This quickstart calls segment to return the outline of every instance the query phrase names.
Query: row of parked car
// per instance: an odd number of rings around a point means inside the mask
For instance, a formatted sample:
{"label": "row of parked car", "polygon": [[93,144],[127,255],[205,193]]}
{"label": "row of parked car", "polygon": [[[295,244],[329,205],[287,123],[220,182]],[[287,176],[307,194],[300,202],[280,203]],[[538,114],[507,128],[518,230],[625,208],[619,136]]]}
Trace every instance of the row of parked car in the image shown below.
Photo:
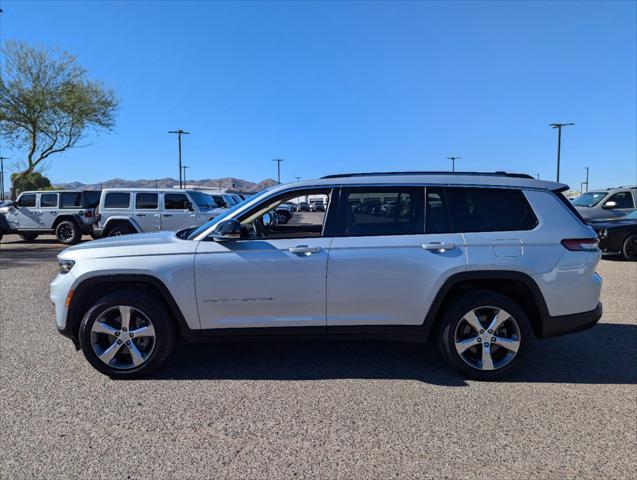
{"label": "row of parked car", "polygon": [[[175,231],[191,227],[197,227],[242,202],[247,196],[242,194],[170,189],[141,189],[107,189],[100,191],[73,190],[23,192],[15,202],[7,202],[0,206],[0,234],[17,233],[26,241],[31,241],[41,234],[54,233],[60,243],[75,244],[86,234],[95,238],[99,237],[166,230]],[[637,260],[637,185],[587,192],[574,199],[571,203],[580,214],[598,233],[602,252],[609,255],[620,255],[629,260]],[[315,199],[310,201],[286,202],[277,206],[271,217],[274,222],[285,224],[291,220],[295,212],[326,212],[327,202],[321,199]],[[368,199],[352,206],[352,212],[377,216],[392,215],[399,206],[397,202],[383,202],[379,199]]]}

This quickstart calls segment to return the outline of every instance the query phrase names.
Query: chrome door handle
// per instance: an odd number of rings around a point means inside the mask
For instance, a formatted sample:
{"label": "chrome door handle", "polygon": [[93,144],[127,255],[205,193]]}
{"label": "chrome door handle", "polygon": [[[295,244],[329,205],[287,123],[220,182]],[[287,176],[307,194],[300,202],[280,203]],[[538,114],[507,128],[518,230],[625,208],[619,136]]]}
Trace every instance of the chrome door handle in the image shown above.
{"label": "chrome door handle", "polygon": [[162,216],[167,217],[172,217],[172,214],[165,214]]}
{"label": "chrome door handle", "polygon": [[135,215],[139,217],[143,217],[146,215],[142,213],[138,213],[138,214]]}
{"label": "chrome door handle", "polygon": [[439,242],[430,242],[432,243],[422,244],[422,248],[429,251],[433,251],[442,253],[448,250],[451,250],[455,248],[455,243]]}
{"label": "chrome door handle", "polygon": [[305,245],[301,245],[299,246],[287,248],[290,253],[298,254],[302,254],[309,255],[313,253],[317,253],[321,251],[321,247],[310,247]]}

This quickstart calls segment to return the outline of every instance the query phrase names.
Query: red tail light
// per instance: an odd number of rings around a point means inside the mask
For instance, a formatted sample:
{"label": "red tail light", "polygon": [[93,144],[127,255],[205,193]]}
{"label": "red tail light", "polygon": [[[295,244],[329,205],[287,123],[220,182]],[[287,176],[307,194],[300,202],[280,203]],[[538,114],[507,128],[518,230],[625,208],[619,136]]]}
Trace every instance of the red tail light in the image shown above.
{"label": "red tail light", "polygon": [[599,241],[597,238],[587,238],[585,239],[566,239],[561,241],[561,244],[567,249],[571,251],[594,251],[598,249],[598,245]]}
{"label": "red tail light", "polygon": [[84,216],[87,218],[92,218],[93,216],[93,211],[91,210],[87,210],[84,212]]}

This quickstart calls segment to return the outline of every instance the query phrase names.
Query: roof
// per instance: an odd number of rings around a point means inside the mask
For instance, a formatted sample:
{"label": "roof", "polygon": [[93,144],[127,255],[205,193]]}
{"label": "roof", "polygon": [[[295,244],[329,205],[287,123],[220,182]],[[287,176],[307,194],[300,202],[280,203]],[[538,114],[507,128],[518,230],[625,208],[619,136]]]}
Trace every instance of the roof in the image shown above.
{"label": "roof", "polygon": [[67,189],[61,190],[55,189],[57,190],[33,190],[23,191],[19,193],[22,194],[34,194],[41,193],[39,194],[48,193],[67,193],[90,192],[99,192],[102,190],[79,189]]}
{"label": "roof", "polygon": [[156,192],[161,193],[159,192],[170,193],[179,193],[187,191],[192,191],[192,189],[167,188],[147,188],[125,187],[117,187],[115,188],[104,188],[103,191],[110,192]]}

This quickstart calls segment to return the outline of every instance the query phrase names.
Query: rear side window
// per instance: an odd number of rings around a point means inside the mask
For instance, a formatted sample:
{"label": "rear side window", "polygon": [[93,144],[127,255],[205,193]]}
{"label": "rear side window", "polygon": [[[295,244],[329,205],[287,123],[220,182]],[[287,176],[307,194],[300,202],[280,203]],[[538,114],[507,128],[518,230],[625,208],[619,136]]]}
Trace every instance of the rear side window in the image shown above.
{"label": "rear side window", "polygon": [[81,206],[82,195],[81,192],[69,192],[61,194],[61,208],[80,208]]}
{"label": "rear side window", "polygon": [[362,187],[360,188],[344,188],[341,193],[339,226],[337,230],[337,235],[352,236],[403,235],[424,233],[423,187]]}
{"label": "rear side window", "polygon": [[41,194],[40,201],[40,206],[43,208],[56,208],[58,205],[58,195],[56,194]]}
{"label": "rear side window", "polygon": [[129,208],[130,202],[130,194],[123,192],[111,192],[106,194],[104,202],[104,208]]}
{"label": "rear side window", "polygon": [[626,191],[624,192],[619,192],[614,194],[609,198],[608,202],[613,201],[617,204],[614,208],[622,209],[623,208],[634,208],[634,201],[631,192]]}
{"label": "rear side window", "polygon": [[158,193],[136,193],[136,209],[158,209]]}
{"label": "rear side window", "polygon": [[164,201],[165,209],[180,210],[185,210],[189,207],[187,206],[188,200],[187,196],[184,194],[164,194]]}
{"label": "rear side window", "polygon": [[20,196],[20,197],[18,201],[18,206],[21,207],[35,207],[36,203],[36,195],[34,194],[27,194]]}
{"label": "rear side window", "polygon": [[446,193],[452,229],[456,232],[518,231],[523,230],[530,230],[537,226],[538,221],[521,190],[497,188],[459,188],[448,188]]}
{"label": "rear side window", "polygon": [[426,225],[426,233],[447,233],[451,232],[451,227],[445,193],[445,189],[442,187],[426,187],[426,209],[425,213]]}

